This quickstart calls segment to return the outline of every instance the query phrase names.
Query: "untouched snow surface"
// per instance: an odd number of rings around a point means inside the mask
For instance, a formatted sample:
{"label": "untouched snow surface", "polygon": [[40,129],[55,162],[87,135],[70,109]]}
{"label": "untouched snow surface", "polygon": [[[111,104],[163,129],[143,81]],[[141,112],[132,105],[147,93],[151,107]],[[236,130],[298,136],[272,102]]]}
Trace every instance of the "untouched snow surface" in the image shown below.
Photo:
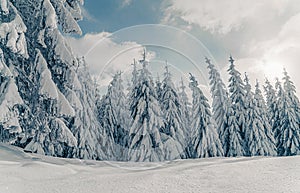
{"label": "untouched snow surface", "polygon": [[300,192],[300,157],[264,158],[259,157],[251,158],[220,158],[189,160],[184,160],[160,163],[130,163],[87,161],[75,159],[63,159],[48,157],[32,154],[25,154],[18,148],[0,143],[0,193],[61,193],[94,193],[118,192],[122,193],[131,192],[159,192],[163,193],[172,192],[184,193],[193,192]]}

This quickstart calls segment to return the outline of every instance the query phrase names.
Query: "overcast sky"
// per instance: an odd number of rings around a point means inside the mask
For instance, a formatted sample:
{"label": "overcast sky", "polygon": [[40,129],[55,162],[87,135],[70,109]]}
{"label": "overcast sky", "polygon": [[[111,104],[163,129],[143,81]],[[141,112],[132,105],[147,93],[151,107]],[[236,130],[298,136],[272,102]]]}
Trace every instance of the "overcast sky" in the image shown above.
{"label": "overcast sky", "polygon": [[[273,81],[277,75],[281,78],[283,68],[286,68],[298,88],[300,88],[300,78],[299,74],[300,56],[300,4],[298,0],[229,0],[225,1],[215,0],[104,0],[98,1],[86,0],[83,9],[84,20],[80,22],[83,32],[83,36],[69,39],[75,53],[81,56],[85,56],[94,74],[100,74],[105,83],[109,81],[113,73],[117,70],[128,71],[133,58],[137,58],[142,50],[139,45],[145,45],[149,52],[149,59],[153,61],[153,68],[157,69],[168,60],[178,75],[185,76],[190,71],[195,72],[202,84],[207,84],[207,73],[204,61],[204,56],[211,57],[222,72],[223,77],[227,82],[226,70],[228,66],[228,58],[231,53],[236,60],[237,68],[243,73],[247,71],[253,83],[257,79],[262,83],[266,77]],[[163,24],[159,26],[149,25],[143,26],[135,26],[144,24]]]}

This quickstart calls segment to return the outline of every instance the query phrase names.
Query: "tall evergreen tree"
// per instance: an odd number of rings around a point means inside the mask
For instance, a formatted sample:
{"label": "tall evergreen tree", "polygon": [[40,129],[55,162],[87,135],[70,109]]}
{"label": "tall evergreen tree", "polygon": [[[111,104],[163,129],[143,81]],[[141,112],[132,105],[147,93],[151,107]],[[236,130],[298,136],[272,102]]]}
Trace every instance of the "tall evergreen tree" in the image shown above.
{"label": "tall evergreen tree", "polygon": [[274,139],[271,131],[271,127],[268,122],[265,112],[265,108],[263,98],[257,82],[255,94],[252,93],[250,84],[247,75],[245,75],[245,85],[246,95],[245,99],[246,103],[246,108],[248,116],[246,118],[248,124],[245,131],[245,151],[246,155],[251,156],[261,156],[276,155],[276,148]]}
{"label": "tall evergreen tree", "polygon": [[291,79],[286,70],[285,68],[284,71],[284,75],[283,79],[284,83],[284,88],[285,92],[290,99],[291,101],[296,114],[297,114],[299,121],[300,119],[300,103],[298,98],[296,94],[296,88],[294,84],[291,80]]}
{"label": "tall evergreen tree", "polygon": [[242,139],[244,139],[244,135],[247,123],[246,124],[246,119],[245,102],[245,90],[243,82],[241,78],[241,76],[240,72],[236,70],[234,63],[234,59],[230,56],[229,63],[230,61],[230,66],[228,70],[230,76],[229,81],[230,102],[231,107],[232,105],[232,109],[234,112],[234,116],[236,116],[237,122]]}
{"label": "tall evergreen tree", "polygon": [[[75,93],[71,92],[70,93],[71,96],[66,97],[70,99],[72,107],[75,109],[76,114],[73,127],[75,129],[72,129],[75,136],[78,141],[77,150],[79,157],[82,157],[86,159],[90,159],[92,158],[102,160],[108,159],[104,152],[104,149],[111,149],[111,146],[105,146],[103,142],[105,139],[106,134],[104,133],[104,129],[100,126],[99,120],[97,116],[97,96],[96,92],[97,92],[95,80],[93,80],[89,72],[89,68],[84,58],[78,60],[79,65],[76,71],[78,75],[78,79],[81,83],[81,90],[76,90]],[[78,96],[76,100],[76,95]]]}
{"label": "tall evergreen tree", "polygon": [[223,151],[221,143],[219,139],[211,113],[207,98],[206,98],[201,90],[198,86],[198,83],[194,76],[190,74],[190,87],[193,92],[193,106],[192,111],[193,115],[192,124],[191,124],[193,129],[192,133],[192,142],[190,147],[191,149],[193,159],[194,158],[212,157],[219,156],[223,156]]}
{"label": "tall evergreen tree", "polygon": [[47,66],[47,62],[38,49],[37,48],[35,61],[33,65],[35,70],[34,76],[32,80],[35,85],[36,92],[32,99],[36,99],[37,103],[33,107],[34,112],[37,116],[36,120],[37,128],[33,138],[27,146],[26,144],[25,150],[31,152],[49,155],[65,157],[73,153],[73,148],[77,146],[77,141],[70,130],[62,119],[54,117],[57,115],[66,118],[66,119],[75,116],[75,111],[71,106],[69,102],[57,87],[55,83],[53,82],[51,73]]}
{"label": "tall evergreen tree", "polygon": [[124,90],[122,84],[121,72],[115,74],[112,81],[109,83],[107,94],[103,98],[99,110],[100,115],[99,119],[102,126],[105,131],[105,135],[107,138],[107,143],[111,143],[104,146],[110,145],[113,148],[108,150],[106,154],[109,155],[109,159],[113,159],[122,160],[124,157],[125,152],[125,148],[127,144],[127,139],[128,133],[127,126],[129,118],[128,115]]}
{"label": "tall evergreen tree", "polygon": [[112,160],[116,159],[117,155],[116,150],[116,146],[114,138],[114,134],[116,130],[117,126],[117,120],[116,113],[111,100],[112,91],[112,89],[113,91],[111,82],[108,88],[107,94],[102,97],[101,102],[99,107],[98,105],[99,118],[98,116],[101,125],[103,129],[104,136],[105,136],[102,143],[103,143],[104,147],[108,147],[104,149],[104,150],[108,160]]}
{"label": "tall evergreen tree", "polygon": [[[274,120],[273,130],[276,142],[276,147],[278,148],[279,141],[279,135],[281,131],[281,127],[282,121],[280,120],[282,115],[283,107],[283,101],[285,94],[283,89],[281,83],[277,77],[276,80],[275,85],[276,93],[276,97],[277,99],[275,115],[277,115],[276,118],[278,119]],[[277,152],[278,150],[277,148]]]}
{"label": "tall evergreen tree", "polygon": [[146,62],[145,53],[141,63],[143,66],[139,73],[138,82],[134,85],[131,97],[132,102],[130,107],[130,111],[132,122],[131,127],[129,133],[129,140],[128,161],[160,161],[164,159],[163,148],[163,143],[162,145],[160,130],[163,126],[163,120],[161,114],[161,110],[157,98],[151,74],[147,68],[148,62]]}
{"label": "tall evergreen tree", "polygon": [[[185,132],[186,128],[182,119],[182,115],[181,106],[178,95],[172,80],[168,65],[166,63],[163,84],[162,88],[161,99],[162,108],[164,116],[164,126],[161,132],[171,137],[174,141],[172,145],[174,147],[172,149],[168,148],[168,151],[165,151],[165,155],[167,159],[173,159],[182,157],[186,157],[185,152],[186,144],[185,137],[186,139]],[[167,155],[171,153],[174,155]]]}
{"label": "tall evergreen tree", "polygon": [[128,94],[127,98],[129,106],[128,110],[129,110],[131,109],[129,108],[133,106],[135,101],[130,99],[137,97],[136,96],[135,87],[139,86],[138,85],[138,82],[139,72],[137,68],[137,63],[135,59],[134,58],[134,62],[131,64],[133,67],[133,68],[131,76],[132,76],[131,79],[131,84],[129,88],[128,89]]}
{"label": "tall evergreen tree", "polygon": [[[257,116],[254,113],[255,104],[253,104],[257,101],[254,102],[254,94],[251,89],[251,87],[247,73],[245,73],[244,84],[245,93],[244,100],[244,105],[246,114],[245,118],[245,122],[246,122],[244,134],[245,134],[243,142],[243,144],[245,155],[251,155],[255,150],[252,149],[254,148],[249,146],[255,146],[256,143],[254,142],[258,141],[260,142],[259,138],[261,135],[261,129],[256,127],[252,128],[252,123],[256,126],[254,122],[254,121],[258,121],[256,119]],[[254,140],[252,135],[257,134],[253,137],[256,137]],[[254,145],[249,143],[255,143]],[[259,134],[258,132],[259,130]]]}
{"label": "tall evergreen tree", "polygon": [[[293,101],[291,99],[287,93],[283,89],[280,82],[279,83],[278,78],[276,84],[278,99],[278,101],[280,101],[278,108],[280,109],[279,111],[279,115],[280,123],[277,127],[276,129],[278,133],[277,140],[277,147],[278,155],[283,156],[299,155],[300,154],[300,150],[299,146],[300,142],[300,137],[299,120],[297,116],[297,112],[295,110]],[[287,92],[292,92],[289,90],[287,90]]]}
{"label": "tall evergreen tree", "polygon": [[267,155],[272,156],[273,156],[277,155],[276,142],[272,128],[273,127],[269,124],[268,113],[266,103],[263,96],[261,89],[260,88],[259,83],[257,80],[256,87],[254,97],[254,98],[257,102],[257,104],[261,120],[264,127],[265,134],[266,136],[266,140],[270,147]]}
{"label": "tall evergreen tree", "polygon": [[266,96],[267,112],[267,116],[272,129],[272,131],[274,134],[275,141],[277,139],[277,135],[278,135],[277,131],[275,130],[280,122],[279,117],[279,110],[278,106],[279,102],[276,95],[276,91],[269,81],[270,80],[266,79],[264,88]]}
{"label": "tall evergreen tree", "polygon": [[225,130],[221,137],[223,140],[224,138],[223,148],[224,152],[224,156],[228,157],[232,157],[241,156],[245,155],[244,146],[244,145],[243,141],[241,137],[240,130],[238,123],[237,117],[235,116],[235,112],[233,108],[230,106],[229,105],[228,112],[228,126]]}
{"label": "tall evergreen tree", "polygon": [[117,143],[125,145],[124,137],[125,131],[127,131],[129,123],[127,122],[129,121],[128,110],[126,103],[126,96],[124,90],[122,76],[122,72],[118,72],[114,77],[112,82],[111,83],[112,92],[111,99],[114,111],[115,111],[117,124],[117,130],[114,131],[114,137]]}
{"label": "tall evergreen tree", "polygon": [[138,81],[138,74],[137,63],[135,59],[134,60],[134,61],[132,65],[133,66],[132,77],[132,85],[137,85]]}
{"label": "tall evergreen tree", "polygon": [[185,86],[182,78],[181,77],[180,86],[180,91],[178,94],[179,100],[181,105],[182,119],[183,123],[185,127],[186,128],[184,132],[186,137],[185,141],[187,145],[190,140],[191,134],[190,134],[191,112],[191,104],[189,100],[188,96],[185,90],[186,90],[186,86]]}
{"label": "tall evergreen tree", "polygon": [[156,85],[155,83],[155,88],[157,96],[158,101],[161,103],[162,97],[162,91],[163,93],[162,88],[162,82],[160,80],[159,73],[157,76]]}
{"label": "tall evergreen tree", "polygon": [[15,143],[29,151],[50,155],[68,157],[73,157],[95,159],[103,159],[104,155],[96,150],[101,140],[101,134],[99,124],[97,120],[94,107],[93,88],[82,84],[88,82],[85,77],[80,77],[77,71],[80,64],[63,37],[62,33],[76,33],[80,35],[81,31],[77,23],[81,18],[80,4],[84,2],[81,0],[70,0],[66,1],[58,0],[43,0],[23,1],[9,0],[1,6],[1,27],[7,26],[1,35],[1,49],[3,50],[4,60],[7,66],[17,72],[14,78],[21,98],[25,104],[19,106],[18,109],[22,115],[19,119],[20,126],[23,128],[23,137]]}
{"label": "tall evergreen tree", "polygon": [[22,133],[22,129],[19,123],[18,116],[19,112],[16,110],[16,106],[24,104],[20,96],[12,73],[6,65],[4,61],[4,57],[2,49],[0,47],[0,110],[0,142],[13,143],[15,142],[20,133]]}
{"label": "tall evergreen tree", "polygon": [[228,126],[228,112],[229,104],[228,93],[226,89],[226,87],[221,78],[220,74],[216,69],[215,67],[208,58],[206,58],[206,62],[208,65],[211,90],[212,98],[212,105],[213,117],[216,122],[217,126],[217,130],[222,144],[225,144],[227,139],[223,138],[226,135],[223,135]]}
{"label": "tall evergreen tree", "polygon": [[28,58],[27,47],[26,41],[25,34],[27,30],[26,26],[19,13],[15,6],[9,1],[5,1],[1,3],[0,10],[0,27],[1,31],[0,36],[0,101],[0,142],[14,143],[19,135],[23,135],[24,129],[25,129],[22,124],[18,119],[19,118],[18,114],[22,114],[22,111],[19,111],[19,107],[24,106],[24,102],[20,95],[18,91],[18,86],[16,80],[16,76],[17,76],[15,67],[18,62],[13,65],[11,65],[13,57],[23,58],[24,60]]}

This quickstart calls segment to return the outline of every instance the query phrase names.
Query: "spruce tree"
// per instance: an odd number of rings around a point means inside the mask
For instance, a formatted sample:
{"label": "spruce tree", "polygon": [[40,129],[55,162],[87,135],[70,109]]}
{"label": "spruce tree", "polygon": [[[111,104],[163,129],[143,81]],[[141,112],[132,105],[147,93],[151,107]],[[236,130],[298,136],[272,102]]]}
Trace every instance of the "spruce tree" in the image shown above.
{"label": "spruce tree", "polygon": [[192,139],[190,148],[191,148],[190,152],[192,152],[192,157],[195,158],[212,157],[219,156],[223,156],[223,151],[222,146],[220,141],[215,127],[216,127],[211,115],[210,108],[208,101],[201,90],[198,86],[198,82],[192,74],[190,74],[190,87],[193,93],[192,123],[191,125],[192,129]]}
{"label": "spruce tree", "polygon": [[122,146],[126,146],[126,141],[124,137],[125,134],[128,130],[129,121],[130,119],[128,115],[129,114],[126,102],[126,96],[124,92],[123,81],[122,76],[122,72],[118,72],[114,77],[112,83],[111,81],[112,89],[112,93],[111,98],[114,111],[115,110],[117,125],[117,130],[114,131],[114,136],[116,143]]}
{"label": "spruce tree", "polygon": [[[245,72],[244,84],[245,94],[244,98],[245,112],[246,112],[245,121],[246,122],[244,134],[245,134],[243,142],[243,144],[245,155],[251,155],[252,152],[253,154],[253,149],[251,149],[250,145],[254,146],[256,141],[256,140],[259,141],[259,139],[253,139],[253,138],[253,134],[257,134],[254,137],[259,138],[259,137],[261,134],[261,129],[256,127],[255,122],[257,117],[254,113],[254,108],[256,108],[254,103],[254,94],[251,89],[251,85],[250,85],[248,77],[246,73]],[[252,123],[254,124],[254,128],[252,127]],[[248,144],[250,143],[254,143],[254,145],[252,144]],[[257,132],[259,131],[260,133]]]}
{"label": "spruce tree", "polygon": [[163,148],[160,131],[163,126],[163,121],[159,104],[156,94],[151,74],[147,68],[148,62],[146,60],[145,53],[143,58],[140,62],[143,66],[139,73],[138,79],[136,84],[134,84],[130,100],[132,101],[130,108],[130,112],[132,121],[129,133],[128,158],[127,156],[128,161],[161,161],[164,159]]}
{"label": "spruce tree", "polygon": [[266,96],[267,114],[268,119],[270,126],[271,124],[272,131],[274,134],[275,141],[277,138],[277,132],[275,129],[280,122],[279,117],[279,111],[278,104],[279,102],[276,95],[276,91],[268,79],[266,79],[264,88]]}
{"label": "spruce tree", "polygon": [[133,86],[137,85],[138,81],[138,77],[139,73],[138,75],[137,63],[135,59],[134,60],[134,61],[132,65],[133,66],[132,77],[132,85],[135,85]]}
{"label": "spruce tree", "polygon": [[17,138],[24,136],[24,130],[27,129],[23,127],[22,123],[19,119],[23,113],[21,108],[25,109],[24,101],[20,95],[16,79],[17,76],[16,71],[17,71],[16,67],[19,62],[11,62],[16,58],[24,59],[24,60],[28,58],[27,45],[25,35],[27,31],[26,25],[22,19],[20,14],[14,5],[9,1],[3,1],[0,7],[0,26],[1,30],[0,37],[0,102],[0,141],[13,144],[15,143]]}
{"label": "spruce tree", "polygon": [[[62,33],[73,33],[82,34],[77,22],[81,17],[80,5],[84,2],[81,0],[70,0],[66,1],[58,0],[43,0],[23,1],[9,0],[5,7],[1,6],[1,24],[6,25],[8,30],[1,34],[1,48],[3,48],[4,60],[8,67],[16,72],[17,76],[14,77],[20,96],[24,103],[18,107],[19,113],[23,115],[19,119],[20,126],[23,128],[22,137],[15,143],[22,147],[26,147],[26,150],[54,156],[73,157],[95,159],[103,159],[104,155],[100,152],[96,151],[101,140],[101,130],[97,121],[93,95],[94,88],[85,86],[82,82],[88,82],[85,77],[80,77],[78,72],[79,62],[72,52]],[[61,139],[62,135],[66,137],[65,141]]]}
{"label": "spruce tree", "polygon": [[157,96],[158,101],[161,103],[162,97],[162,91],[163,93],[162,88],[162,82],[160,80],[159,73],[157,76],[156,85],[155,83],[155,88]]}
{"label": "spruce tree", "polygon": [[267,155],[272,156],[273,156],[277,155],[276,142],[272,128],[273,127],[269,124],[268,113],[266,103],[263,96],[262,92],[259,85],[259,82],[257,81],[254,95],[254,99],[256,99],[259,112],[262,123],[263,124],[266,137],[266,139],[270,147]]}
{"label": "spruce tree", "polygon": [[19,117],[19,113],[16,106],[22,105],[23,101],[20,96],[18,92],[18,88],[17,87],[11,71],[7,66],[4,61],[4,57],[2,49],[0,49],[0,110],[0,142],[4,142],[12,144],[17,140],[17,138],[23,131],[21,127],[18,119]]}
{"label": "spruce tree", "polygon": [[31,89],[36,89],[34,95],[32,95],[32,99],[36,99],[37,103],[33,107],[33,111],[37,116],[36,120],[37,128],[35,134],[33,138],[27,146],[26,144],[25,150],[31,152],[55,156],[67,157],[69,153],[73,154],[72,153],[77,144],[77,141],[70,130],[62,119],[58,118],[59,117],[55,118],[56,115],[67,118],[75,116],[75,111],[71,106],[69,102],[57,87],[52,78],[51,73],[47,66],[47,63],[40,50],[36,49],[36,56],[34,66],[35,72],[32,80],[36,87]]}
{"label": "spruce tree", "polygon": [[225,130],[221,137],[223,139],[225,139],[223,144],[224,156],[228,157],[232,157],[241,156],[245,155],[244,147],[244,143],[241,137],[240,130],[238,123],[237,117],[235,116],[235,112],[231,106],[228,109],[228,126]]}
{"label": "spruce tree", "polygon": [[283,90],[281,83],[277,80],[276,84],[278,99],[278,101],[280,101],[278,108],[279,108],[279,116],[280,122],[276,129],[278,133],[277,140],[277,147],[278,155],[283,156],[287,156],[298,155],[300,154],[300,150],[299,146],[300,142],[299,121],[298,116],[297,118],[297,113],[295,110],[293,101],[287,93],[291,92],[291,90],[286,90],[288,91]]}
{"label": "spruce tree", "polygon": [[[281,83],[277,77],[276,79],[275,85],[276,93],[277,102],[276,105],[276,109],[275,114],[277,119],[275,120],[274,121],[273,128],[273,132],[275,137],[276,143],[276,147],[278,148],[279,140],[279,135],[281,131],[281,125],[282,123],[281,118],[283,110],[283,101],[285,94],[283,89]],[[278,149],[277,150],[278,153]]]}
{"label": "spruce tree", "polygon": [[128,104],[129,108],[127,109],[131,110],[130,109],[134,104],[135,101],[133,100],[132,99],[136,97],[136,94],[135,89],[138,85],[138,82],[139,72],[137,68],[137,63],[135,59],[134,58],[134,62],[131,65],[133,66],[131,81],[130,87],[128,88],[128,92],[127,101],[129,105]]}
{"label": "spruce tree", "polygon": [[[186,145],[188,145],[191,139],[191,125],[190,127],[191,119],[191,104],[187,95],[186,91],[186,86],[185,86],[182,78],[181,77],[180,86],[180,91],[178,95],[181,106],[182,118],[183,123],[185,128],[186,128],[184,132],[185,134],[185,141]],[[188,147],[185,148],[187,149],[185,149],[187,157],[190,157],[190,153],[188,151]]]}
{"label": "spruce tree", "polygon": [[[108,160],[112,160],[116,159],[117,155],[116,150],[116,146],[114,138],[114,133],[116,132],[117,124],[117,119],[115,110],[113,105],[112,102],[111,96],[113,95],[112,82],[108,87],[108,89],[107,94],[102,97],[100,106],[98,108],[99,116],[99,120],[101,125],[103,129],[104,136],[105,136],[102,143],[103,143],[104,147],[108,147],[104,149],[104,150]],[[112,148],[107,148],[110,147]]]}
{"label": "spruce tree", "polygon": [[294,109],[297,115],[299,120],[300,120],[300,103],[298,98],[296,94],[296,88],[294,84],[291,80],[291,79],[286,70],[285,68],[284,71],[284,75],[283,79],[284,83],[284,88],[285,92],[290,99],[292,103]]}
{"label": "spruce tree", "polygon": [[[173,148],[171,150],[169,147],[168,151],[165,151],[165,155],[167,159],[173,159],[182,157],[186,157],[185,152],[186,144],[185,137],[186,139],[185,133],[186,129],[184,123],[182,119],[182,115],[181,106],[178,95],[172,80],[168,65],[166,63],[162,90],[161,97],[161,101],[164,118],[164,126],[162,129],[162,133],[163,133],[170,137],[174,140]],[[167,155],[171,153],[174,155]]]}
{"label": "spruce tree", "polygon": [[105,135],[107,138],[107,143],[111,143],[108,145],[112,146],[112,151],[110,150],[105,154],[109,155],[110,153],[109,159],[114,159],[121,160],[124,158],[125,150],[127,143],[128,130],[127,129],[129,118],[127,110],[126,101],[124,90],[122,83],[121,72],[114,75],[113,80],[109,83],[107,94],[103,98],[101,102],[99,111],[100,115],[99,119],[102,126],[105,131]]}
{"label": "spruce tree", "polygon": [[271,131],[271,127],[268,122],[267,118],[262,94],[261,93],[258,83],[256,85],[255,95],[251,90],[251,86],[248,78],[245,74],[245,82],[246,98],[245,96],[247,114],[248,116],[246,118],[248,123],[245,132],[245,152],[247,156],[261,156],[276,155],[276,151],[275,142]]}
{"label": "spruce tree", "polygon": [[70,102],[76,113],[73,128],[73,132],[76,137],[78,141],[77,151],[80,156],[86,159],[92,159],[105,160],[109,158],[104,152],[104,148],[108,151],[113,151],[111,146],[104,145],[106,135],[103,129],[100,124],[97,116],[98,112],[97,105],[98,100],[97,96],[99,93],[97,87],[96,80],[92,78],[90,74],[88,65],[83,57],[78,60],[78,67],[76,71],[78,75],[78,79],[81,83],[81,90],[77,90],[74,92],[70,92],[70,96],[66,97],[71,99]]}
{"label": "spruce tree", "polygon": [[220,74],[216,69],[215,67],[208,58],[206,58],[206,62],[208,65],[211,90],[212,98],[212,105],[213,117],[216,122],[217,126],[217,130],[222,144],[225,144],[227,139],[222,137],[224,137],[224,133],[228,126],[228,112],[229,104],[228,93],[226,89],[226,87],[221,78]]}
{"label": "spruce tree", "polygon": [[229,63],[230,61],[230,66],[228,70],[230,76],[229,80],[230,104],[234,112],[234,116],[236,117],[239,129],[242,139],[244,139],[244,135],[247,123],[246,124],[246,119],[245,102],[245,90],[243,82],[241,78],[241,76],[240,72],[236,70],[234,63],[234,59],[230,56]]}

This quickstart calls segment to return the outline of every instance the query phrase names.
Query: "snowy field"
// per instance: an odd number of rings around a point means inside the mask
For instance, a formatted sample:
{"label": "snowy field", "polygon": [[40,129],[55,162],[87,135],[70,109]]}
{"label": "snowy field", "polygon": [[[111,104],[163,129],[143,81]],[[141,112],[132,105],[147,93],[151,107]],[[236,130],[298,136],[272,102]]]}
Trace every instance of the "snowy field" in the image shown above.
{"label": "snowy field", "polygon": [[87,161],[78,160],[53,158],[30,154],[26,154],[17,148],[2,144],[0,144],[0,193],[91,193],[101,193],[112,192],[117,193],[151,192],[159,193],[176,192],[180,193],[197,192],[228,192],[232,193],[239,192],[300,192],[300,157],[274,158],[221,158],[190,160],[183,160],[171,162],[165,162],[161,164],[150,163],[127,163]]}

